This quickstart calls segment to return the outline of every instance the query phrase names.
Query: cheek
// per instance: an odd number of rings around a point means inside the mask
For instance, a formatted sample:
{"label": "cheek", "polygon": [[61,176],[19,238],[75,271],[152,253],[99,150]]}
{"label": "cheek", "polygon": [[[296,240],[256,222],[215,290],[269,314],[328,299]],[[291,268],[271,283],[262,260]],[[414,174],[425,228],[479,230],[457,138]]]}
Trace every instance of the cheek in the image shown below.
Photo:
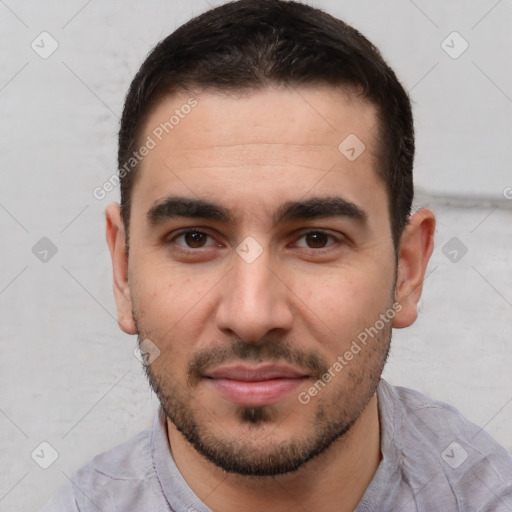
{"label": "cheek", "polygon": [[341,341],[349,343],[360,332],[366,327],[373,325],[376,319],[389,308],[392,295],[392,281],[388,275],[371,268],[364,270],[352,268],[350,269],[340,269],[320,279],[312,279],[304,278],[302,288],[308,290],[307,297],[304,302],[329,329],[329,337],[334,348],[338,348]]}
{"label": "cheek", "polygon": [[204,332],[212,316],[218,291],[216,285],[220,280],[216,272],[196,267],[193,272],[180,266],[152,259],[146,256],[134,261],[134,267],[138,270],[133,275],[133,280],[131,284],[133,301],[139,332],[157,344],[167,365],[175,368],[188,358],[189,354],[204,336]]}
{"label": "cheek", "polygon": [[157,277],[141,279],[143,274],[139,274],[133,289],[133,298],[135,314],[140,337],[151,341],[159,350],[158,356],[151,365],[152,374],[158,376],[168,383],[182,382],[185,377],[186,362],[190,353],[193,349],[193,340],[197,338],[197,333],[194,327],[199,324],[192,318],[195,312],[194,304],[197,300],[198,295],[192,293],[187,285],[187,280],[165,279],[161,273]]}

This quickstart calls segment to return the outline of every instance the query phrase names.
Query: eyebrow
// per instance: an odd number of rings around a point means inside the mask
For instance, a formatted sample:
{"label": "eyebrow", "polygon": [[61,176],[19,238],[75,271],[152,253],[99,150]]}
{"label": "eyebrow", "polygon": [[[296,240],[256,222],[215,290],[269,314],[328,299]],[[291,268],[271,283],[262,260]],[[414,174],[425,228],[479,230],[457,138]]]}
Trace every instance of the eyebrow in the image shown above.
{"label": "eyebrow", "polygon": [[[349,218],[361,221],[366,221],[368,216],[362,208],[340,196],[329,196],[327,197],[314,197],[303,200],[286,202],[275,211],[272,217],[274,225],[300,220],[308,220],[320,218],[339,217]],[[206,200],[176,196],[172,196],[164,199],[153,206],[146,214],[149,224],[155,226],[170,219],[179,217],[215,220],[224,223],[235,223],[236,215],[229,209],[219,204]]]}

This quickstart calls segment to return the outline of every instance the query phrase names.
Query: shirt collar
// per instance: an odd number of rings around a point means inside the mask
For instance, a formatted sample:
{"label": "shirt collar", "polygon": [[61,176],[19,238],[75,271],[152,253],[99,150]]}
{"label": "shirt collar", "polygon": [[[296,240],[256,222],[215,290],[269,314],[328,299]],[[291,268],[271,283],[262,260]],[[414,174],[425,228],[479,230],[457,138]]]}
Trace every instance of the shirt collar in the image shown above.
{"label": "shirt collar", "polygon": [[[381,379],[377,391],[380,429],[382,459],[375,474],[356,511],[370,510],[376,495],[380,495],[383,488],[387,488],[390,499],[397,492],[400,479],[396,477],[396,472],[400,471],[398,462],[401,453],[400,440],[396,435],[396,431],[399,427],[400,415],[396,405],[395,391],[387,382]],[[153,425],[151,443],[152,456],[159,481],[164,495],[174,512],[186,512],[193,510],[200,512],[212,512],[193,492],[186,482],[176,466],[169,446],[166,417],[161,406],[159,406]]]}
{"label": "shirt collar", "polygon": [[167,424],[165,415],[160,405],[155,416],[152,432],[151,447],[153,459],[157,475],[164,495],[171,508],[175,512],[188,512],[193,510],[199,512],[211,512],[211,510],[196,496],[188,485],[179,471],[174,461],[168,440]]}

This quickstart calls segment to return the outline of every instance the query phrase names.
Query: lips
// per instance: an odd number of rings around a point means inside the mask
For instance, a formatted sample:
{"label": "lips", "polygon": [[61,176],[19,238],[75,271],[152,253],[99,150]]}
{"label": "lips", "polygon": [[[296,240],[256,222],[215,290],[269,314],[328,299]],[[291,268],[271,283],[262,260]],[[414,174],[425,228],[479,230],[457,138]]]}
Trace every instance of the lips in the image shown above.
{"label": "lips", "polygon": [[223,398],[236,405],[251,407],[270,405],[278,402],[300,386],[308,376],[303,372],[285,365],[272,364],[253,366],[238,364],[233,364],[216,368],[205,373],[205,382],[210,386]]}

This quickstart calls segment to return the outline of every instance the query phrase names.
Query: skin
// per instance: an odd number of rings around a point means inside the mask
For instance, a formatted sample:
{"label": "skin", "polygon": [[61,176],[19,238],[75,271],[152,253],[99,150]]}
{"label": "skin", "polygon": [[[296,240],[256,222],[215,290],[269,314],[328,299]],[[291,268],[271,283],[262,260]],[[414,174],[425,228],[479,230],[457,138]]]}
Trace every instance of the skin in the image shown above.
{"label": "skin", "polygon": [[[415,321],[427,263],[432,252],[435,221],[432,211],[420,210],[413,215],[401,239],[397,262],[391,236],[386,187],[376,172],[376,118],[373,106],[338,89],[318,87],[269,88],[241,96],[200,92],[193,96],[199,103],[144,159],[133,190],[128,254],[125,249],[126,235],[117,203],[107,207],[107,239],[112,257],[119,325],[124,332],[149,339],[161,352],[147,371],[168,416],[168,439],[177,466],[194,493],[213,511],[353,510],[361,499],[381,460],[378,408],[375,390],[387,355],[392,327],[407,327]],[[298,401],[298,393],[309,390],[318,378],[307,365],[299,369],[308,373],[296,389],[265,409],[262,421],[245,421],[240,407],[220,395],[209,379],[188,380],[190,363],[200,352],[212,356],[226,352],[224,360],[241,361],[231,347],[239,340],[268,362],[261,346],[283,346],[283,360],[290,363],[296,353],[312,354],[326,367],[331,367],[363,330],[374,324],[396,301],[400,306],[393,319],[305,406]],[[220,445],[227,458],[249,462],[290,457],[281,447],[301,447],[305,452],[336,431],[341,435],[318,454],[292,471],[274,476],[249,476],[226,471],[213,461],[204,458],[175,425],[193,418],[205,445]],[[365,211],[365,220],[345,216],[297,220],[273,224],[272,215],[283,203],[336,194]],[[147,211],[170,195],[213,201],[234,211],[233,222],[178,217],[151,224]],[[163,98],[146,121],[141,140],[189,99],[186,95]],[[356,134],[367,148],[355,161],[349,161],[337,147],[350,134]],[[235,250],[249,236],[255,239],[263,252],[249,264]],[[183,228],[195,228],[210,236],[197,238],[176,237]],[[333,236],[305,236],[316,229]],[[244,361],[259,365],[258,357]]]}

